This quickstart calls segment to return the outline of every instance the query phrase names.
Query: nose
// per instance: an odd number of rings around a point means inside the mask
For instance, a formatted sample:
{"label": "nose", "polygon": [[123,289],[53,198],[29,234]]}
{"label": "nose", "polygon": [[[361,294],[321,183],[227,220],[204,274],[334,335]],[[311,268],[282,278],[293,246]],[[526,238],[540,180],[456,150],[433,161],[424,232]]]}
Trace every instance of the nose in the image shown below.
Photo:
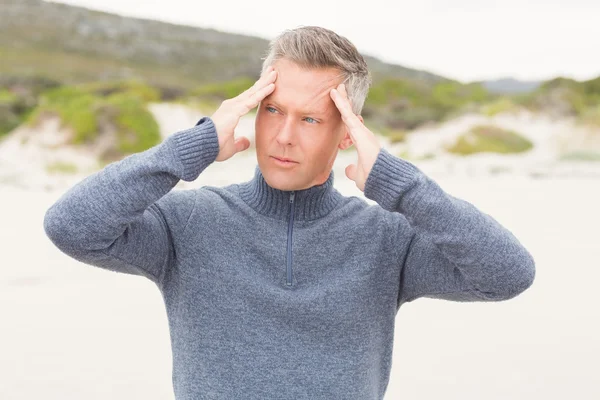
{"label": "nose", "polygon": [[293,143],[294,129],[294,123],[292,119],[288,115],[280,126],[280,128],[276,137],[277,142],[282,145],[285,146]]}

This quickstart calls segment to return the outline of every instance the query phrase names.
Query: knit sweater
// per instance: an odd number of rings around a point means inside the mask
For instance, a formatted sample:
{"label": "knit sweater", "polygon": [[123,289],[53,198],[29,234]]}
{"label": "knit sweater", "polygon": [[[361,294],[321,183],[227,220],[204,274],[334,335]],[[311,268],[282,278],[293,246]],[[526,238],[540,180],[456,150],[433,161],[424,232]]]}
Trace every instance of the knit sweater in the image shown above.
{"label": "knit sweater", "polygon": [[146,277],[156,284],[165,302],[173,357],[172,382],[177,400],[224,399],[382,399],[387,388],[391,366],[395,319],[401,305],[422,297],[459,301],[503,301],[514,297],[532,285],[535,273],[534,259],[510,231],[468,202],[450,195],[412,163],[381,149],[364,186],[364,196],[377,204],[370,204],[358,196],[345,197],[335,189],[333,170],[325,183],[301,190],[285,191],[269,186],[257,165],[251,180],[222,187],[208,186],[184,190],[172,190],[179,180],[193,181],[215,160],[220,148],[213,120],[204,116],[195,126],[174,133],[158,145],[114,162],[71,187],[46,212],[43,223],[46,234],[62,252],[84,263],[109,270]]}

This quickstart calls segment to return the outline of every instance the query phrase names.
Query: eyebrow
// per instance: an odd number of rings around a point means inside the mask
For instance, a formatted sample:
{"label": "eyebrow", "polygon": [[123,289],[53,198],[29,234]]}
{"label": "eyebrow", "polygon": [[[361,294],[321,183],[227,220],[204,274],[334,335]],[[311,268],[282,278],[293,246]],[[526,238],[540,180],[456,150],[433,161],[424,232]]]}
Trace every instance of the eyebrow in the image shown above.
{"label": "eyebrow", "polygon": [[[324,116],[328,115],[328,114],[327,110],[321,110],[323,111],[315,110],[302,110],[302,113],[306,115],[320,115]],[[270,99],[270,95],[264,99],[265,104],[266,103],[271,103],[275,105],[280,108],[282,108],[279,103],[271,98]]]}

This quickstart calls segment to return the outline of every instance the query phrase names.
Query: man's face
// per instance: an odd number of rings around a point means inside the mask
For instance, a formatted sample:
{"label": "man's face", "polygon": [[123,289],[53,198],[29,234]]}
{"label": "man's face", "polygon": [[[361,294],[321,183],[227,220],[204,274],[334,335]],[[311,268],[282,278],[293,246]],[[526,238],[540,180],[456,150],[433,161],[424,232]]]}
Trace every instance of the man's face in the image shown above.
{"label": "man's face", "polygon": [[[274,91],[259,104],[255,122],[257,162],[265,179],[270,186],[287,191],[304,189],[323,183],[327,178],[337,155],[338,149],[344,149],[353,144],[339,112],[330,96],[330,90],[342,82],[339,69],[304,69],[289,60],[281,59],[272,64],[277,72]],[[296,162],[289,164],[282,164],[275,158],[287,158]]]}

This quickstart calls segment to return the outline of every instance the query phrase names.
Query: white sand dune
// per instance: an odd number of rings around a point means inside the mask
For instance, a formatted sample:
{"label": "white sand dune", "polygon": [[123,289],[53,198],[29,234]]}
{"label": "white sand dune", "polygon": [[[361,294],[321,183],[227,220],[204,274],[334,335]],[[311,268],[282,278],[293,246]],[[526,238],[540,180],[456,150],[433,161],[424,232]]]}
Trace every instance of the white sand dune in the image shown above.
{"label": "white sand dune", "polygon": [[[504,173],[492,173],[483,166],[493,167],[497,161],[456,161],[441,156],[433,160],[413,161],[451,194],[471,202],[511,230],[532,253],[537,262],[536,283],[527,291],[511,301],[492,303],[460,303],[423,299],[404,305],[397,316],[393,365],[386,399],[514,399],[600,399],[600,387],[596,384],[600,351],[600,310],[595,292],[600,277],[599,214],[600,188],[596,166],[551,169],[550,162],[536,174],[535,163],[522,162]],[[44,234],[42,223],[46,209],[85,173],[62,177],[46,174],[41,167],[47,151],[35,152],[35,142],[27,154],[20,146],[17,134],[0,144],[0,238],[3,254],[0,271],[0,313],[2,320],[0,347],[0,399],[172,399],[170,341],[165,311],[159,291],[145,278],[110,272],[74,261],[57,250]],[[194,183],[180,182],[176,190],[210,184],[218,186],[250,179],[257,159],[250,149],[225,162],[211,164]],[[162,116],[158,119],[164,133],[168,134],[197,122],[198,116],[176,107],[159,105],[152,110]],[[363,195],[345,175],[343,169],[357,158],[354,151],[340,153],[335,164],[336,186],[344,195]],[[84,166],[86,161],[76,152],[61,155]],[[38,135],[55,134],[58,129],[45,126]],[[251,135],[251,118],[244,120],[244,134]],[[413,146],[425,146],[415,137]],[[547,130],[539,128],[540,141]]]}
{"label": "white sand dune", "polygon": [[[580,125],[572,118],[562,118],[556,119],[551,116],[522,111],[487,117],[480,114],[466,114],[444,123],[430,125],[410,132],[405,143],[388,146],[398,153],[404,151],[424,165],[440,174],[447,173],[453,175],[461,174],[483,176],[502,173],[525,175],[600,177],[600,163],[592,163],[565,161],[559,160],[560,155],[576,151],[594,151],[600,154],[600,130]],[[443,148],[455,142],[459,135],[478,125],[491,125],[515,131],[533,142],[534,146],[532,150],[519,154],[506,154],[480,153],[462,157],[447,153]],[[428,155],[433,155],[434,159],[420,159]]]}
{"label": "white sand dune", "polygon": [[[496,303],[455,303],[438,300],[422,299],[402,307],[397,317],[393,363],[387,399],[529,399],[600,398],[600,389],[596,383],[597,361],[600,357],[600,311],[595,289],[600,279],[598,233],[600,223],[598,182],[590,179],[546,180],[500,176],[492,179],[476,178],[441,178],[437,180],[447,192],[471,202],[509,228],[532,252],[537,262],[536,281],[530,289],[513,300]],[[0,270],[0,314],[4,318],[0,345],[0,399],[171,399],[171,353],[166,316],[159,291],[144,278],[110,272],[77,262],[60,253],[44,235],[42,224],[44,212],[61,193],[25,190],[12,187],[1,187],[2,198],[0,238],[3,250],[3,261]],[[241,170],[227,179],[218,172],[225,163],[211,165],[201,176],[204,184],[220,184],[250,178],[250,170]],[[336,187],[347,195],[355,195],[357,190],[344,175],[338,175]]]}
{"label": "white sand dune", "polygon": [[[600,132],[577,125],[574,120],[562,118],[556,121],[547,116],[522,112],[518,113],[501,114],[491,118],[476,114],[468,114],[444,123],[431,125],[409,133],[406,143],[392,144],[383,136],[378,136],[381,143],[396,155],[408,153],[409,161],[417,162],[424,171],[440,176],[473,176],[488,177],[500,174],[551,177],[581,177],[600,178],[600,162],[558,161],[560,153],[579,150],[593,150],[600,153]],[[94,145],[86,147],[67,145],[71,131],[60,127],[60,119],[49,116],[36,127],[21,126],[0,142],[0,183],[26,189],[64,190],[100,167],[96,159],[113,138],[113,132],[105,131]],[[507,155],[484,153],[463,157],[450,154],[443,150],[444,146],[454,141],[458,136],[477,124],[492,124],[519,132],[534,142],[535,148],[527,153]],[[154,103],[148,107],[157,121],[163,138],[194,125],[203,114],[196,109],[178,103]],[[225,179],[236,171],[249,168],[255,162],[254,145],[254,116],[250,114],[241,118],[235,135],[248,137],[252,145],[246,152],[235,156],[226,166]],[[59,164],[70,166],[76,169],[75,173],[54,172],[49,169]],[[337,158],[350,159],[355,156],[355,149],[341,153]],[[190,187],[188,183],[182,183],[180,187]],[[431,159],[423,158],[427,155],[434,155]]]}

